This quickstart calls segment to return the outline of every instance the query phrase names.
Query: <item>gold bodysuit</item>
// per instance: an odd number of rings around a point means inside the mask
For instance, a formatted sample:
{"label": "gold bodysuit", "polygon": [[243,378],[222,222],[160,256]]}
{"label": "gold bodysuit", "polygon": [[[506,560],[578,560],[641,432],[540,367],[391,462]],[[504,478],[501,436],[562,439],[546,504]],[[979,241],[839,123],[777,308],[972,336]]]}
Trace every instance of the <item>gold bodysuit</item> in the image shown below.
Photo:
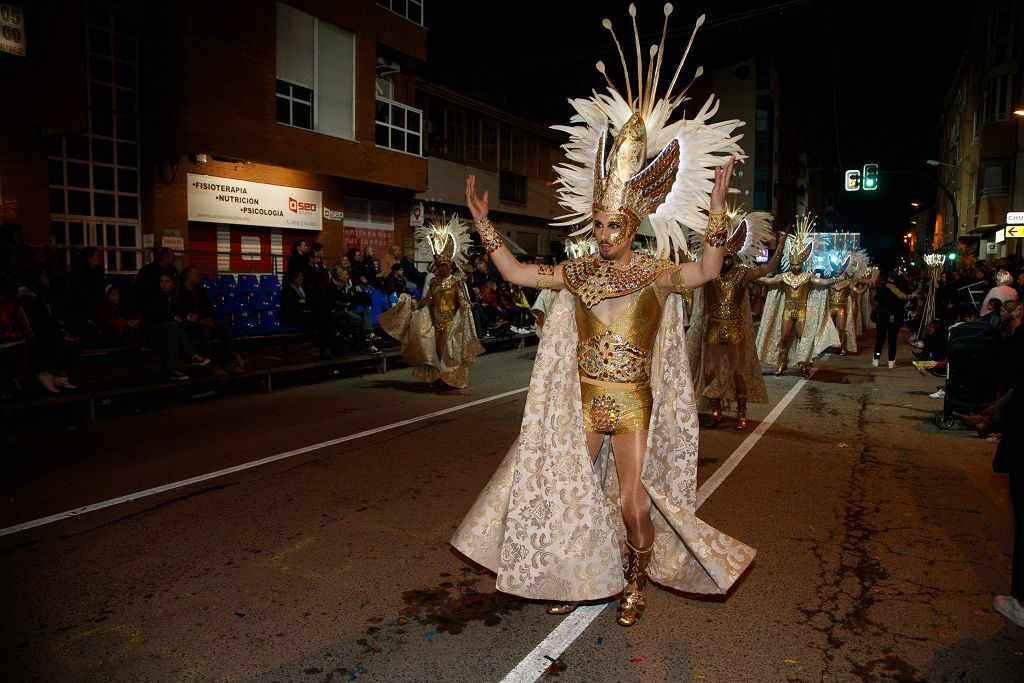
{"label": "gold bodysuit", "polygon": [[747,292],[743,283],[749,268],[735,264],[727,273],[721,274],[706,285],[704,290],[707,298],[708,321],[706,339],[710,344],[733,345],[740,343],[744,338],[742,320],[743,302]]}
{"label": "gold bodysuit", "polygon": [[435,278],[431,283],[429,290],[429,309],[433,326],[437,334],[446,334],[455,316],[460,301],[465,299],[463,283],[463,278],[457,275],[453,275],[441,281]]}
{"label": "gold bodysuit", "polygon": [[805,320],[807,299],[811,275],[807,273],[795,274],[788,272],[782,275],[782,281],[785,288],[784,295],[784,306],[783,319],[788,319],[801,321]]}
{"label": "gold bodysuit", "polygon": [[610,325],[605,324],[586,306],[577,301],[575,313],[579,337],[577,350],[585,430],[617,434],[648,429],[653,402],[650,385],[653,344],[660,324],[662,308],[655,286],[651,284],[631,295],[632,299],[624,312]]}
{"label": "gold bodysuit", "polygon": [[845,316],[849,294],[850,282],[847,280],[840,283],[836,283],[829,286],[829,307],[830,315],[840,314]]}

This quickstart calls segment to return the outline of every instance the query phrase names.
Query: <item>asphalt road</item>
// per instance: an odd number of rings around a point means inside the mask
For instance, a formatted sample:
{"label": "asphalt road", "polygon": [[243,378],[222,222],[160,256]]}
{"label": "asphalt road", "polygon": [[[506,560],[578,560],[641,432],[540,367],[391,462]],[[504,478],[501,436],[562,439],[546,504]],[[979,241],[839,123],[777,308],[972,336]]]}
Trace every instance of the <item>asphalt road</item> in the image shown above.
{"label": "asphalt road", "polygon": [[[704,520],[759,550],[747,576],[722,600],[650,589],[645,619],[631,630],[616,626],[613,608],[577,611],[578,633],[548,638],[566,618],[546,615],[542,605],[495,593],[493,577],[462,562],[446,541],[518,433],[532,361],[529,350],[488,354],[479,360],[467,391],[432,392],[403,370],[280,390],[270,395],[234,395],[163,407],[122,405],[94,427],[53,423],[16,427],[3,435],[0,528],[23,523],[195,477],[198,481],[0,536],[1,660],[7,681],[500,681],[519,666],[538,672],[515,680],[612,681],[1024,681],[1024,632],[991,611],[991,595],[1008,590],[1012,533],[1005,479],[990,472],[994,445],[959,429],[940,433],[930,421],[940,402],[927,397],[939,382],[906,366],[870,368],[867,355],[825,358],[811,379],[766,377],[772,404],[751,407],[752,429],[792,389],[791,401],[722,481],[709,480],[749,436],[724,425],[701,432],[700,483],[710,495],[697,514]],[[211,477],[204,475],[281,454],[281,459]],[[324,446],[329,442],[408,420],[412,422]],[[474,405],[424,419],[417,418],[482,400]]]}

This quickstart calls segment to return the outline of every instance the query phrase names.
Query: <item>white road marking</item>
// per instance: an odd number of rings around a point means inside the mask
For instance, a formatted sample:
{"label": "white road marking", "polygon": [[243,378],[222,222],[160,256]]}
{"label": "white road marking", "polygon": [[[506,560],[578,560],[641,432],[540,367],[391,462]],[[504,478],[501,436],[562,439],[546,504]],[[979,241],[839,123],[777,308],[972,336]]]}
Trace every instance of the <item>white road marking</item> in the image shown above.
{"label": "white road marking", "polygon": [[[609,602],[601,605],[581,606],[567,617],[511,671],[502,679],[501,683],[534,683],[549,669],[553,660],[557,660],[574,641],[578,639],[603,610],[614,603]],[[697,491],[696,509],[701,507],[774,423],[807,382],[806,378],[801,378],[715,472],[704,483]],[[812,368],[811,376],[817,371]]]}
{"label": "white road marking", "polygon": [[307,453],[412,424],[515,395],[528,391],[528,386],[496,395],[371,429],[270,456],[213,472],[144,490],[5,528],[0,529],[0,537],[20,532],[29,529],[50,524],[66,519],[168,491],[188,486]]}

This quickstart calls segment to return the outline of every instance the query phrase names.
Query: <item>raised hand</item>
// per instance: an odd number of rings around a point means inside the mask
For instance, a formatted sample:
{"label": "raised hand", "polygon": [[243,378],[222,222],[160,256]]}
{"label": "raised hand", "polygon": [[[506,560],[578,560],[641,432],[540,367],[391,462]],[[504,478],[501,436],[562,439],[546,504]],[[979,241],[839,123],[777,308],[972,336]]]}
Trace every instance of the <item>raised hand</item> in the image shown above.
{"label": "raised hand", "polygon": [[477,195],[476,186],[476,179],[475,175],[471,174],[467,176],[466,187],[466,201],[470,212],[474,220],[482,220],[487,217],[489,209],[489,191],[484,191],[482,198]]}
{"label": "raised hand", "polygon": [[710,197],[711,210],[716,211],[722,211],[726,210],[726,200],[731,181],[735,161],[735,157],[730,157],[729,161],[723,166],[716,167],[715,172],[715,182]]}

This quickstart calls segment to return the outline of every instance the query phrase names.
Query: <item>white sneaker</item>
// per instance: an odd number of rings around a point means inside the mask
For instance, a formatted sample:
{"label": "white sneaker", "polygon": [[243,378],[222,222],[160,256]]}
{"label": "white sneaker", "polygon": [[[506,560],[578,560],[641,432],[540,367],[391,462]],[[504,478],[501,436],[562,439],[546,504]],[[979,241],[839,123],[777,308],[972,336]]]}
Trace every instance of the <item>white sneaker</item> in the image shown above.
{"label": "white sneaker", "polygon": [[871,362],[872,367],[879,367],[879,359],[877,358],[873,358]]}
{"label": "white sneaker", "polygon": [[944,399],[946,395],[944,389],[940,389],[935,392],[929,395],[930,398],[937,399]]}
{"label": "white sneaker", "polygon": [[895,362],[894,360],[890,360],[889,362],[888,360],[888,367],[889,369],[893,369],[895,366]]}
{"label": "white sneaker", "polygon": [[54,377],[51,373],[43,371],[37,375],[37,379],[43,387],[53,393],[60,393],[58,388],[54,381]]}
{"label": "white sneaker", "polygon": [[54,384],[58,387],[69,389],[77,389],[78,387],[72,384],[67,376],[63,375],[58,375],[53,378]]}
{"label": "white sneaker", "polygon": [[189,376],[179,371],[174,371],[169,375],[168,379],[172,381],[184,381],[189,379]]}
{"label": "white sneaker", "polygon": [[998,595],[993,598],[992,605],[993,609],[1007,619],[1020,627],[1024,628],[1024,607],[1016,598],[1006,595]]}

